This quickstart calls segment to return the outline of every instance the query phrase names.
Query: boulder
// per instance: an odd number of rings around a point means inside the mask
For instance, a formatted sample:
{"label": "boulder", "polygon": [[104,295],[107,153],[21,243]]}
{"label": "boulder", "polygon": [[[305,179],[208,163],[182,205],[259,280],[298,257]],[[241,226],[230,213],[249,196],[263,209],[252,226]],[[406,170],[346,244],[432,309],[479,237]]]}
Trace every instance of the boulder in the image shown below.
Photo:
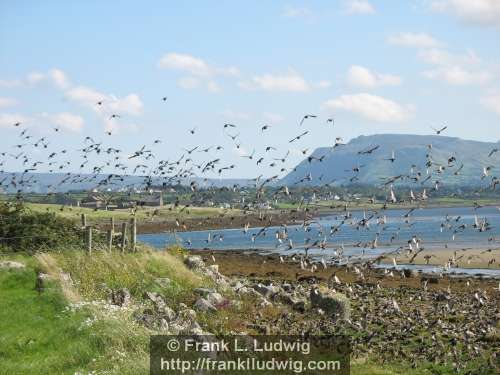
{"label": "boulder", "polygon": [[336,293],[332,291],[327,288],[312,288],[310,292],[310,298],[311,306],[319,308],[324,311],[328,315],[332,316],[336,320],[345,320],[350,319],[350,302],[348,298],[344,295],[340,293]]}
{"label": "boulder", "polygon": [[269,285],[265,285],[260,283],[255,285],[254,286],[253,288],[263,296],[267,298],[275,295],[279,293],[281,289],[277,286]]}
{"label": "boulder", "polygon": [[194,305],[194,308],[200,311],[206,312],[211,311],[217,311],[216,307],[212,304],[206,299],[202,297],[198,298]]}
{"label": "boulder", "polygon": [[198,270],[204,268],[205,266],[205,264],[201,256],[193,255],[195,256],[188,256],[185,260],[184,262],[186,266],[190,269],[194,270]]}
{"label": "boulder", "polygon": [[111,294],[111,303],[115,305],[121,306],[125,306],[129,305],[131,300],[131,296],[129,290],[125,288],[120,288],[122,289],[113,290]]}
{"label": "boulder", "polygon": [[219,266],[216,264],[214,264],[207,267],[207,269],[208,269],[214,273],[218,274],[219,272]]}
{"label": "boulder", "polygon": [[223,304],[225,302],[225,298],[220,294],[216,292],[212,292],[214,293],[209,293],[206,297],[207,301],[213,305],[215,306]]}
{"label": "boulder", "polygon": [[303,299],[285,292],[284,292],[277,294],[277,300],[282,303],[289,305],[295,310],[300,312],[304,312],[305,310],[306,305],[306,301]]}
{"label": "boulder", "polygon": [[176,315],[174,311],[166,304],[162,296],[157,293],[153,292],[144,292],[144,298],[152,302],[154,306],[157,313],[161,316],[168,321],[172,321]]}

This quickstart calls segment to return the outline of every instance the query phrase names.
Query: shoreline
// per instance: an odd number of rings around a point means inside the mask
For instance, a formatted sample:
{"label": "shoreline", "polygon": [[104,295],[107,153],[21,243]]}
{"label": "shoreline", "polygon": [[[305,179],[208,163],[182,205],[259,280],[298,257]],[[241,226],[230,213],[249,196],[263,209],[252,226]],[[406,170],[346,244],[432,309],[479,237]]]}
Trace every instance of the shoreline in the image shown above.
{"label": "shoreline", "polygon": [[420,272],[412,270],[393,270],[352,264],[339,266],[335,265],[324,268],[319,262],[312,262],[318,266],[312,273],[310,267],[303,269],[298,259],[292,261],[292,256],[287,256],[281,260],[279,254],[264,254],[259,250],[190,250],[189,254],[202,256],[207,265],[218,264],[221,273],[231,277],[241,277],[253,279],[269,279],[275,281],[289,281],[330,282],[336,277],[343,283],[379,285],[383,287],[395,287],[404,286],[414,288],[422,288],[422,283],[426,280],[431,280],[427,286],[432,289],[446,289],[450,287],[454,290],[462,290],[472,285],[486,289],[494,292],[498,287],[498,279],[486,277],[460,274],[446,274],[442,275],[426,272]]}

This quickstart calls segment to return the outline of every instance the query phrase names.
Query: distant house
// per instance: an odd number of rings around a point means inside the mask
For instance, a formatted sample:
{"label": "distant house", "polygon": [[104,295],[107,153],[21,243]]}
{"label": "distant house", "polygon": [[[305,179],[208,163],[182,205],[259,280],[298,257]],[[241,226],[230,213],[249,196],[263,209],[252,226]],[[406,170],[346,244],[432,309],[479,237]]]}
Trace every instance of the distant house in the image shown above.
{"label": "distant house", "polygon": [[80,205],[81,207],[92,208],[106,208],[106,202],[104,198],[98,195],[94,194],[89,194],[87,197],[81,200]]}
{"label": "distant house", "polygon": [[136,201],[136,205],[139,206],[146,206],[161,207],[164,205],[163,198],[163,194],[159,193],[161,194],[156,194],[154,195],[141,197],[140,199]]}

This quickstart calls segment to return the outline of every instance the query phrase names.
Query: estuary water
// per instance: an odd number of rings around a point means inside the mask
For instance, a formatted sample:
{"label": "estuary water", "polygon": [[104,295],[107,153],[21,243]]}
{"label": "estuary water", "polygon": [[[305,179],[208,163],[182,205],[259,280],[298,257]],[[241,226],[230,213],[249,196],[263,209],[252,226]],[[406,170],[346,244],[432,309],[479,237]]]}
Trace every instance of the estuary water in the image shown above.
{"label": "estuary water", "polygon": [[[421,247],[438,250],[445,248],[500,248],[500,209],[494,206],[475,208],[469,207],[439,208],[425,208],[417,209],[408,214],[408,209],[388,210],[375,215],[372,211],[332,214],[319,217],[307,226],[298,223],[294,225],[259,228],[249,228],[246,232],[241,228],[168,233],[140,234],[137,239],[154,247],[162,249],[170,245],[178,244],[188,249],[212,249],[216,250],[233,249],[257,249],[266,252],[274,252],[287,254],[304,252],[307,247],[309,256],[332,256],[341,251],[344,255],[353,258],[373,257],[396,249],[402,246],[408,247],[408,242],[414,237],[419,238]],[[367,227],[356,225],[364,218],[369,219]],[[481,222],[487,222],[488,230],[480,231]],[[314,246],[317,241],[324,243],[326,248],[321,250],[318,245]],[[376,246],[372,245],[376,237]]]}

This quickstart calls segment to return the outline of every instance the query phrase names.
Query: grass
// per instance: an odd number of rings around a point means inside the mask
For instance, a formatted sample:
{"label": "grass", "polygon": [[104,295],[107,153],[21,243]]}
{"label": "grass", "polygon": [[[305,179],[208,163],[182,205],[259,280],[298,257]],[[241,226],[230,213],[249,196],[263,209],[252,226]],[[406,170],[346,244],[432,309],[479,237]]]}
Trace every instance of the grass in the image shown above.
{"label": "grass", "polygon": [[[92,302],[105,299],[109,289],[126,288],[130,290],[133,300],[140,305],[145,291],[157,291],[174,310],[181,301],[191,307],[195,300],[193,287],[214,287],[213,283],[188,270],[177,255],[183,253],[181,249],[174,248],[167,252],[158,252],[143,248],[141,252],[130,254],[95,252],[90,258],[85,252],[69,251],[55,251],[31,257],[22,255],[10,256],[6,259],[24,262],[26,269],[12,270],[0,269],[0,320],[1,324],[0,349],[0,374],[69,374],[94,372],[100,374],[147,374],[149,370],[149,337],[153,332],[136,323],[133,309],[126,309],[111,313]],[[207,330],[216,334],[226,334],[231,331],[249,331],[245,323],[257,314],[261,314],[268,321],[279,318],[284,312],[283,308],[276,304],[261,309],[252,297],[238,297],[229,292],[225,295],[232,300],[239,299],[240,303],[219,308],[218,312],[198,313],[198,320]],[[374,352],[368,359],[352,361],[351,375],[406,374],[416,375],[453,374],[451,366],[444,368],[424,363],[413,369],[408,362],[379,364]],[[37,268],[50,276],[46,289],[40,296],[34,289]],[[158,284],[157,278],[168,278],[172,281],[166,285]],[[69,274],[74,283],[68,283],[65,274]]]}
{"label": "grass", "polygon": [[[76,284],[78,291],[85,299],[102,299],[107,297],[107,289],[127,288],[135,298],[141,299],[145,291],[153,291],[161,293],[173,303],[185,302],[191,302],[193,287],[212,286],[211,282],[202,278],[188,270],[183,264],[181,259],[167,252],[160,252],[143,248],[139,253],[118,253],[96,252],[90,257],[84,253],[79,251],[52,253],[51,255],[65,272],[69,273]],[[167,287],[161,287],[155,280],[168,277],[171,281]]]}
{"label": "grass", "polygon": [[[237,215],[242,214],[242,211],[235,209],[225,209],[213,207],[190,207],[180,212],[182,208],[173,208],[172,205],[166,205],[162,207],[145,207],[137,209],[135,216],[138,220],[151,220],[154,216],[156,220],[163,220],[174,219],[179,217],[186,218],[191,218],[214,217],[223,214]],[[131,210],[127,209],[105,210],[96,210],[84,207],[76,207],[54,204],[26,203],[27,207],[34,211],[43,212],[53,212],[69,219],[80,220],[82,214],[86,215],[88,220],[97,221],[108,219],[112,217],[119,221],[128,220],[131,216]]]}
{"label": "grass", "polygon": [[63,312],[66,302],[56,283],[48,283],[48,290],[40,295],[34,290],[35,280],[34,261],[25,270],[0,271],[0,320],[2,324],[2,333],[0,339],[0,374],[54,374],[73,373],[81,368],[87,367],[98,354],[100,347],[99,340],[92,336],[89,329],[81,328],[83,323],[89,314],[83,311],[74,314]]}

